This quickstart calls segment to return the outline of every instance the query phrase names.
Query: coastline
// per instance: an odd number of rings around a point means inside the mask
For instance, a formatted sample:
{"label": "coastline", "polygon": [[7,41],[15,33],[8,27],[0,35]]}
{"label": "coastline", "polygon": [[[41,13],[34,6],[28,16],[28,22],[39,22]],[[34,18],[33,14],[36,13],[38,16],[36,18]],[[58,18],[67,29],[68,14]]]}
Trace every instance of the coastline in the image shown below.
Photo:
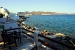
{"label": "coastline", "polygon": [[[45,29],[51,32],[54,32],[54,33],[64,33],[64,34],[71,34],[71,35],[74,35],[74,31],[73,30],[74,30],[74,25],[73,24],[75,24],[74,22],[74,19],[75,17],[74,17],[75,15],[73,15],[71,16],[71,15],[68,15],[66,16],[66,15],[44,15],[44,16],[43,15],[33,15],[33,16],[30,16],[30,18],[27,19],[27,20],[25,21],[26,25],[32,26],[31,27],[35,27],[38,28],[38,30],[42,31],[41,30],[43,30]],[[72,25],[71,27],[70,25]],[[73,21],[71,22],[71,21]],[[73,20],[72,19],[73,19]],[[65,20],[65,21],[64,21]],[[68,24],[67,23],[68,23]]]}

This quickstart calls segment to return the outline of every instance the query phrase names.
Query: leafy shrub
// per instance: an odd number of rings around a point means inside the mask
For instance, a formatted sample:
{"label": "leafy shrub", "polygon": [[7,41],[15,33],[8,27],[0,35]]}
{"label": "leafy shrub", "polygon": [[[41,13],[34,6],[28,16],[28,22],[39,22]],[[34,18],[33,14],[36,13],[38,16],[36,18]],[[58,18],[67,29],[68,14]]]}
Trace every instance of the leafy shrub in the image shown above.
{"label": "leafy shrub", "polygon": [[0,14],[0,18],[3,18],[3,14],[1,12]]}

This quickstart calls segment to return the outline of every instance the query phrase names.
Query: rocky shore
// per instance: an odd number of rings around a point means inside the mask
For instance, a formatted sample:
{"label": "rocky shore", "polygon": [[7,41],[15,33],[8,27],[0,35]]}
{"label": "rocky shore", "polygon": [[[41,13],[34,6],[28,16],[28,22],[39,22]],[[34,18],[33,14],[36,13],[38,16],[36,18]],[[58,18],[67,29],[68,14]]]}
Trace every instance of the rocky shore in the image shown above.
{"label": "rocky shore", "polygon": [[[54,39],[59,41],[70,45],[74,47],[75,45],[75,38],[68,35],[65,35],[61,33],[55,33],[49,32],[46,30],[42,30],[44,31],[40,31],[40,34],[47,37]],[[25,29],[30,31],[31,32],[35,32],[37,29],[31,27],[24,24],[25,23],[21,23],[17,22],[22,26],[24,27],[22,28],[26,28]],[[57,44],[55,45],[53,45],[59,47],[61,45]],[[53,42],[49,42],[49,41],[45,39],[47,41],[50,43],[55,44]],[[62,47],[61,46],[61,48],[62,48]]]}

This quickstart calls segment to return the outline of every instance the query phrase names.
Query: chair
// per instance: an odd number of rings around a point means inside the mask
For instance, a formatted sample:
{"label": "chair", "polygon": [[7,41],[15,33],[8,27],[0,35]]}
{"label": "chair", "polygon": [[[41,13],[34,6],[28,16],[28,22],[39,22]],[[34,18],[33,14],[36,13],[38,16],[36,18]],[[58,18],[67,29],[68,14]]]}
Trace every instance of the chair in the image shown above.
{"label": "chair", "polygon": [[11,46],[10,45],[14,43],[16,46],[17,47],[16,39],[13,38],[12,34],[7,34],[5,30],[3,33],[3,30],[1,35],[4,43],[4,47],[5,49],[5,44],[8,44],[9,45],[9,49],[11,50]]}
{"label": "chair", "polygon": [[[6,30],[12,28],[12,29],[17,28],[19,28],[18,24],[16,23],[18,22],[14,22],[12,23],[8,23],[4,24],[4,27]],[[15,38],[19,40],[20,40],[20,44],[21,42],[21,35],[19,29],[15,29],[17,30],[11,30],[7,32],[11,32],[15,35],[14,38]]]}
{"label": "chair", "polygon": [[13,36],[14,34],[16,41],[17,39],[20,40],[20,44],[21,42],[21,36],[20,32],[14,31]]}

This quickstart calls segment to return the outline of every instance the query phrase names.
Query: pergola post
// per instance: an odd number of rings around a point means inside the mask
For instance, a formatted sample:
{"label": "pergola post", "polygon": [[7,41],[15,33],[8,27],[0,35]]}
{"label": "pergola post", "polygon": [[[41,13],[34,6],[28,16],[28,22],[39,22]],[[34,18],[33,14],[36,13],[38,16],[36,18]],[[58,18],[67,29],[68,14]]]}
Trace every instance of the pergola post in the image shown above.
{"label": "pergola post", "polygon": [[34,34],[34,44],[37,46],[36,49],[37,50],[39,49],[37,48],[40,44],[38,41],[39,38],[38,35],[40,32],[41,31],[35,31]]}

